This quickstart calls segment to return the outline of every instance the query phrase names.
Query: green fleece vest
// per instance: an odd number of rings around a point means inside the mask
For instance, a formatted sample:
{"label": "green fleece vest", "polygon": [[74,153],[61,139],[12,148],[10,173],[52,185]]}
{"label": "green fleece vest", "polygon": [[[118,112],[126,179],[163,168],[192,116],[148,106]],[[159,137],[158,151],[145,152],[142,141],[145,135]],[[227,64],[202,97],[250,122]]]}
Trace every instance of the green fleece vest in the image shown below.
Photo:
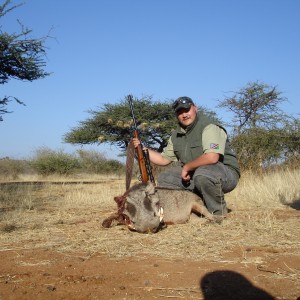
{"label": "green fleece vest", "polygon": [[[210,124],[214,124],[211,120],[201,113],[198,112],[197,118],[194,123],[190,125],[184,130],[178,125],[177,129],[173,132],[171,138],[173,145],[174,152],[178,160],[184,164],[195,159],[199,156],[203,154],[202,137],[202,133],[205,127]],[[229,141],[227,137],[225,148],[224,156],[220,155],[220,160],[223,164],[228,166],[236,171],[240,177],[240,172],[239,165],[237,161],[236,156],[230,147]],[[222,126],[218,125],[220,127],[226,132],[226,130]]]}

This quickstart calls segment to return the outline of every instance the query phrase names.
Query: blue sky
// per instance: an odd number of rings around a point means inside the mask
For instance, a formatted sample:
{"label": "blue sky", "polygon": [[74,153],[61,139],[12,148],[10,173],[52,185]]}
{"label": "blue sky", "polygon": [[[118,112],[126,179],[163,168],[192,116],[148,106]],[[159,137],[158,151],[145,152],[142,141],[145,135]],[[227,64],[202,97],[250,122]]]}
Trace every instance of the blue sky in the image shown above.
{"label": "blue sky", "polygon": [[[296,115],[300,113],[300,1],[295,0],[149,0],[25,0],[25,4],[0,19],[1,31],[19,32],[18,19],[25,25],[33,30],[32,37],[39,37],[47,35],[49,31],[52,38],[47,41],[47,64],[46,71],[51,72],[51,76],[32,82],[24,82],[13,80],[1,87],[1,96],[11,95],[24,100],[26,107],[12,103],[7,107],[15,112],[4,115],[4,121],[0,123],[0,157],[29,158],[41,147],[72,152],[81,147],[63,143],[63,135],[88,117],[87,110],[100,108],[105,103],[117,103],[130,93],[139,98],[145,95],[152,95],[154,100],[166,101],[185,95],[194,99],[196,103],[216,111],[223,120],[230,121],[231,115],[224,110],[215,110],[215,104],[231,91],[237,91],[249,82],[258,81],[277,87],[289,101],[282,108],[286,113]],[[97,149],[109,158],[116,158],[119,149],[109,146],[85,146],[84,149]],[[13,0],[11,4],[17,4],[22,1]]]}

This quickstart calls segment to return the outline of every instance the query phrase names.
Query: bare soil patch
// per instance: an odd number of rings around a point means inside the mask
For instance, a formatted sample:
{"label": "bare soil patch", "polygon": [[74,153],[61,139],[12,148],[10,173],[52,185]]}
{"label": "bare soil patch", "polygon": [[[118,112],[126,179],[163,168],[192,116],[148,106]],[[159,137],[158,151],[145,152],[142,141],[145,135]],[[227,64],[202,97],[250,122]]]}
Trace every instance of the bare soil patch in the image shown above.
{"label": "bare soil patch", "polygon": [[[300,295],[300,239],[299,210],[275,202],[271,211],[262,205],[241,204],[237,200],[228,198],[228,203],[232,211],[222,225],[208,223],[203,219],[192,217],[189,223],[181,225],[173,225],[156,234],[140,234],[133,232],[122,226],[118,226],[108,229],[102,228],[101,221],[117,209],[111,197],[123,193],[124,182],[112,183],[103,182],[102,184],[52,185],[33,186],[29,189],[10,187],[9,193],[21,194],[26,205],[22,207],[13,207],[4,201],[0,209],[0,299],[187,299],[297,299]],[[2,187],[1,193],[6,193],[6,189]]]}

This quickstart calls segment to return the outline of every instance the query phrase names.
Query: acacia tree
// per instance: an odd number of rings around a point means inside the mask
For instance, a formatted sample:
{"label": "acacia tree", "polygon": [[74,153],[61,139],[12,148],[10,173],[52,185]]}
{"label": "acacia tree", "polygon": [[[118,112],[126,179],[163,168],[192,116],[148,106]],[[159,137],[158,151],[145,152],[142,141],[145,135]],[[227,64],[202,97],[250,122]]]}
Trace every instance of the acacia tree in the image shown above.
{"label": "acacia tree", "polygon": [[[126,98],[119,103],[115,104],[105,104],[98,110],[89,110],[91,117],[83,121],[79,121],[80,125],[64,135],[64,139],[67,143],[84,145],[87,144],[95,144],[108,143],[117,146],[122,150],[126,149],[132,136],[132,127],[133,123],[129,104]],[[163,102],[157,101],[153,101],[151,97],[147,96],[141,99],[133,98],[134,111],[141,139],[144,145],[160,152],[166,145],[170,135],[171,130],[175,128],[177,124],[177,120],[171,107],[172,101]],[[199,106],[200,111],[217,121],[218,121],[215,113]]]}
{"label": "acacia tree", "polygon": [[[31,38],[30,35],[32,30],[27,28],[18,21],[20,25],[20,32],[10,34],[4,31],[0,25],[0,84],[6,84],[9,80],[14,79],[29,81],[33,81],[49,75],[50,74],[43,70],[46,65],[45,60],[46,51],[45,44],[47,37],[37,38]],[[2,115],[10,112],[6,106],[13,100],[20,104],[26,105],[22,101],[13,96],[2,96],[0,99],[0,121],[3,120]],[[10,12],[21,5],[9,6],[12,0],[6,0],[0,7],[0,18],[2,18],[9,12]]]}
{"label": "acacia tree", "polygon": [[286,115],[278,106],[287,100],[277,88],[263,83],[255,82],[251,82],[239,91],[219,102],[219,107],[228,109],[234,114],[232,122],[233,132],[232,145],[236,152],[241,165],[247,169],[252,168],[256,169],[262,166],[266,166],[283,161],[292,155],[299,154],[299,150],[296,143],[292,143],[291,140],[299,139],[299,131],[295,130],[291,130],[293,124],[298,124],[296,118]]}
{"label": "acacia tree", "polygon": [[282,152],[285,158],[285,163],[289,165],[289,166],[298,167],[300,166],[300,119],[294,118],[291,117],[285,124],[282,131],[283,131],[283,136],[284,142],[282,145]]}
{"label": "acacia tree", "polygon": [[263,83],[255,82],[250,82],[243,88],[236,92],[231,96],[225,98],[224,100],[220,101],[218,107],[225,108],[234,113],[232,123],[236,134],[240,134],[249,129],[258,128],[264,128],[269,129],[278,126],[286,117],[278,105],[288,100],[286,98],[281,96],[283,94],[276,88]]}

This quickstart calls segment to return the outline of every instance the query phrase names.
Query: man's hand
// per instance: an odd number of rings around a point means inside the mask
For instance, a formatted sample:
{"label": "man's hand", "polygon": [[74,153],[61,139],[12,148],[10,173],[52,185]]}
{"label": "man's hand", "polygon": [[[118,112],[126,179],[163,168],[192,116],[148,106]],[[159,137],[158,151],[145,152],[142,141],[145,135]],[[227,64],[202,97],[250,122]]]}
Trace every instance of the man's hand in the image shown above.
{"label": "man's hand", "polygon": [[[150,159],[151,162],[157,165],[164,166],[165,166],[171,163],[171,161],[165,158],[159,153],[151,149],[144,147],[142,148],[144,149],[148,149],[148,151]],[[133,137],[132,142],[135,148],[137,148],[141,143],[141,142],[138,138],[134,138]]]}
{"label": "man's hand", "polygon": [[183,181],[190,181],[191,177],[190,178],[189,172],[190,171],[186,170],[185,166],[183,166],[181,174],[181,177]]}
{"label": "man's hand", "polygon": [[189,174],[189,172],[196,170],[199,167],[214,164],[218,162],[220,155],[217,153],[206,153],[208,154],[203,154],[198,157],[192,161],[189,162],[184,165],[182,169],[181,176],[184,181],[189,181],[191,178]]}
{"label": "man's hand", "polygon": [[141,143],[141,141],[137,138],[133,138],[132,141],[135,148],[137,148]]}

